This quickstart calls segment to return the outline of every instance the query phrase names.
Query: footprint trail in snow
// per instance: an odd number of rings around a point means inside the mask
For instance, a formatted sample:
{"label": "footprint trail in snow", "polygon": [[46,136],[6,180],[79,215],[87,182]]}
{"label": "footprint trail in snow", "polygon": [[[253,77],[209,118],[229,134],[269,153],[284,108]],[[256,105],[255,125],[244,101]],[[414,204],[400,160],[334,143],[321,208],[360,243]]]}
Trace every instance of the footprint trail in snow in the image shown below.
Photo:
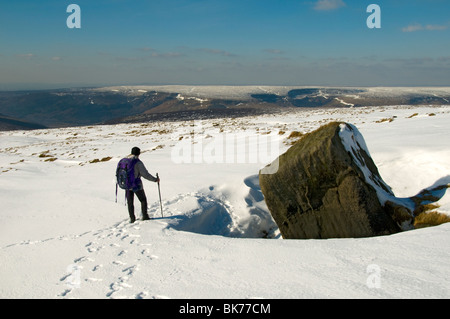
{"label": "footprint trail in snow", "polygon": [[93,232],[85,246],[86,255],[74,259],[74,264],[69,266],[65,275],[61,276],[60,281],[65,285],[64,290],[56,297],[69,298],[77,298],[79,290],[92,290],[92,296],[103,296],[107,298],[122,298],[130,299],[157,298],[161,296],[152,296],[150,292],[140,289],[134,288],[133,280],[140,275],[143,266],[147,269],[151,268],[151,263],[158,261],[159,257],[151,252],[152,243],[141,241],[141,226],[139,221],[134,224],[129,224],[128,221],[123,221],[109,228]]}

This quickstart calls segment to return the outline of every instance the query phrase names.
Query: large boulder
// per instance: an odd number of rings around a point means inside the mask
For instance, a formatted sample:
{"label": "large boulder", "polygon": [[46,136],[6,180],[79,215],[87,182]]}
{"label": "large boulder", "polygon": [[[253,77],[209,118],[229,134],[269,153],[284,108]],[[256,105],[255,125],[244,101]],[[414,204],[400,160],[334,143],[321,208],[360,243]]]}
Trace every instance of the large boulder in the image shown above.
{"label": "large boulder", "polygon": [[358,238],[392,234],[412,227],[414,219],[412,211],[411,201],[397,199],[389,187],[382,179],[370,155],[362,136],[355,126],[350,124],[333,122],[305,136],[272,164],[275,168],[268,167],[260,171],[260,185],[267,205],[284,239]]}

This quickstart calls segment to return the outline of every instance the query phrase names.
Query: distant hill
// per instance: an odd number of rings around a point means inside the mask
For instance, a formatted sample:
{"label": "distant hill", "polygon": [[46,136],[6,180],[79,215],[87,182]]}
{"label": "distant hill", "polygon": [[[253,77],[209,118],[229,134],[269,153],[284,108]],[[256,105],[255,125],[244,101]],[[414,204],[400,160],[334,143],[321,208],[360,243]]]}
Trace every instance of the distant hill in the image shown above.
{"label": "distant hill", "polygon": [[24,128],[59,127],[91,125],[106,123],[116,123],[185,118],[224,116],[239,116],[248,114],[270,112],[292,107],[350,107],[392,105],[435,105],[450,104],[450,88],[358,88],[247,86],[120,86],[118,87],[68,89],[55,90],[0,92],[0,113],[6,114],[2,117],[0,131],[15,126]]}
{"label": "distant hill", "polygon": [[21,130],[26,130],[43,129],[47,127],[42,125],[39,124],[28,122],[23,121],[7,117],[6,117],[2,114],[0,114],[0,131]]}

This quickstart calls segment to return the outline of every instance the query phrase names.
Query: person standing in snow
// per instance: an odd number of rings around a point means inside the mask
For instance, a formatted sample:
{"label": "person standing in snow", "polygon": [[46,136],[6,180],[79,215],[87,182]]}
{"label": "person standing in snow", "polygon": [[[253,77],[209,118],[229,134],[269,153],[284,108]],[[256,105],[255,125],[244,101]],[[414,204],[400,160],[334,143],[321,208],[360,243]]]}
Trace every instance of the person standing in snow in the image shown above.
{"label": "person standing in snow", "polygon": [[137,147],[133,147],[130,154],[127,158],[134,158],[137,160],[134,169],[134,173],[135,177],[138,187],[138,189],[134,191],[132,190],[126,190],[126,195],[130,219],[130,223],[134,223],[136,219],[134,212],[134,195],[136,195],[141,203],[142,220],[148,220],[150,219],[147,212],[148,207],[146,195],[144,190],[142,181],[141,177],[153,182],[160,182],[159,177],[157,178],[153,176],[148,172],[143,163],[139,158],[140,153],[140,149]]}

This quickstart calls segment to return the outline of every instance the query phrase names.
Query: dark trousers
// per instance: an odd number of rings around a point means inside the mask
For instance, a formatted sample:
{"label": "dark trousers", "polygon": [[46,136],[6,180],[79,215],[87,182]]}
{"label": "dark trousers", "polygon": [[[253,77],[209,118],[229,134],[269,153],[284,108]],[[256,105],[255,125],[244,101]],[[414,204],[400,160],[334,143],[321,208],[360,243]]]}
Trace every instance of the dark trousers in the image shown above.
{"label": "dark trousers", "polygon": [[126,191],[126,195],[128,207],[128,211],[130,216],[130,218],[134,219],[135,218],[134,209],[134,196],[136,193],[136,195],[141,203],[141,208],[142,216],[143,218],[148,217],[147,209],[148,209],[147,199],[144,191],[143,189],[135,192],[128,190]]}

